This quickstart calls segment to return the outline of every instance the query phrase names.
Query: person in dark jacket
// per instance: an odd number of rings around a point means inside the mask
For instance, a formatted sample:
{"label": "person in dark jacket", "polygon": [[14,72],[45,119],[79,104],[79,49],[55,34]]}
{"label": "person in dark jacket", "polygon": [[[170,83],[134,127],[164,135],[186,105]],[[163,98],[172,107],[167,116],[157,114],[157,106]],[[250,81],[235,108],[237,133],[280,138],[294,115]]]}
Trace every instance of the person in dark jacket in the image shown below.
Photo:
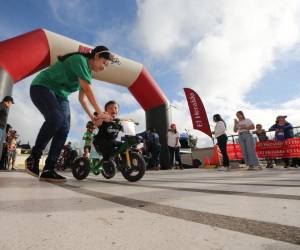
{"label": "person in dark jacket", "polygon": [[[275,131],[275,140],[281,141],[284,140],[291,138],[294,138],[293,127],[290,123],[286,121],[286,117],[288,117],[284,115],[280,115],[278,116],[277,116],[275,124],[270,127],[269,131]],[[285,164],[284,167],[287,168],[290,166],[293,167],[297,167],[295,158],[292,158],[292,162],[290,165],[290,159],[288,158],[283,158]]]}
{"label": "person in dark jacket", "polygon": [[150,162],[149,163],[150,169],[157,170],[161,169],[160,168],[160,156],[161,148],[160,139],[158,134],[155,129],[156,128],[149,128],[147,135],[148,145],[148,149],[151,154]]}

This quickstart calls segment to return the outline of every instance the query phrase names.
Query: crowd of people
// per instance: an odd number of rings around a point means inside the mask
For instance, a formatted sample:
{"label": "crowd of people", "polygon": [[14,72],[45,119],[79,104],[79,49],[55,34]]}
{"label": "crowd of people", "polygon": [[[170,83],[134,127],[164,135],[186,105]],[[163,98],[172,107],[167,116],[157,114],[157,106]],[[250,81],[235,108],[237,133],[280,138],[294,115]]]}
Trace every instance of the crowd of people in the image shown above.
{"label": "crowd of people", "polygon": [[[265,131],[260,123],[255,125],[250,119],[245,117],[244,113],[241,111],[236,112],[236,119],[234,119],[234,132],[238,132],[238,140],[242,151],[244,163],[248,166],[248,170],[257,170],[262,169],[261,165],[256,152],[256,142],[253,135],[256,135],[259,141],[264,141],[269,140],[266,129]],[[229,158],[227,151],[227,145],[228,137],[226,133],[226,123],[219,114],[214,114],[213,119],[216,124],[213,133],[217,139],[217,143],[220,149],[223,159],[223,163],[219,170],[230,170]],[[275,131],[275,136],[274,140],[280,141],[295,137],[294,136],[293,127],[290,123],[286,121],[286,116],[280,115],[276,117],[275,124],[270,127],[268,131]],[[283,158],[285,168],[290,167],[297,167],[297,158]],[[266,159],[267,163],[267,168],[273,168],[273,159]]]}

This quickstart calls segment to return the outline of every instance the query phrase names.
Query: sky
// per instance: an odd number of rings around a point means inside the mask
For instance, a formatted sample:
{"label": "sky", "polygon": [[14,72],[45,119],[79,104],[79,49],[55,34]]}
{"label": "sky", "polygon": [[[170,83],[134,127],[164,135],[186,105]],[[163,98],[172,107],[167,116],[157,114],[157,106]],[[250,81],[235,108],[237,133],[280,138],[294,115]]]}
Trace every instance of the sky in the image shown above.
{"label": "sky", "polygon": [[[13,37],[38,28],[44,28],[90,45],[106,45],[115,53],[142,63],[149,71],[170,101],[171,121],[177,124],[178,129],[181,133],[186,129],[199,138],[199,146],[207,146],[210,142],[206,135],[192,129],[192,124],[186,100],[183,91],[184,87],[192,88],[199,94],[205,106],[211,126],[213,127],[212,116],[218,112],[227,122],[228,134],[233,134],[233,121],[236,111],[241,110],[255,123],[260,123],[267,129],[273,124],[277,115],[288,115],[287,120],[295,126],[300,125],[300,34],[300,1],[296,0],[173,0],[115,0],[111,1],[97,0],[43,0],[39,1],[31,0],[1,0],[0,17],[0,41]],[[15,84],[13,92],[16,104],[11,108],[8,122],[18,131],[21,140],[32,144],[44,119],[31,102],[29,95],[29,87],[34,75]],[[134,119],[141,122],[136,131],[143,131],[145,127],[145,113],[128,91],[122,87],[98,81],[93,81],[93,88],[101,106],[110,99],[116,99],[121,105],[120,116]],[[71,94],[70,99],[72,118],[71,128],[68,139],[79,145],[88,119],[77,101],[77,94]]]}

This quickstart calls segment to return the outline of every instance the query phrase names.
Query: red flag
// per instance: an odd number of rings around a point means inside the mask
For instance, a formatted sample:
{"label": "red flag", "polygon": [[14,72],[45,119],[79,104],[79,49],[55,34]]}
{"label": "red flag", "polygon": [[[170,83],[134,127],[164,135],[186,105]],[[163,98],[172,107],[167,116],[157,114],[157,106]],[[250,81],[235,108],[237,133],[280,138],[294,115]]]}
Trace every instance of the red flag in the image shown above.
{"label": "red flag", "polygon": [[192,119],[193,124],[193,128],[199,130],[204,133],[211,137],[212,137],[212,135],[209,124],[205,109],[203,104],[200,98],[196,92],[189,88],[184,88],[185,93],[188,103]]}

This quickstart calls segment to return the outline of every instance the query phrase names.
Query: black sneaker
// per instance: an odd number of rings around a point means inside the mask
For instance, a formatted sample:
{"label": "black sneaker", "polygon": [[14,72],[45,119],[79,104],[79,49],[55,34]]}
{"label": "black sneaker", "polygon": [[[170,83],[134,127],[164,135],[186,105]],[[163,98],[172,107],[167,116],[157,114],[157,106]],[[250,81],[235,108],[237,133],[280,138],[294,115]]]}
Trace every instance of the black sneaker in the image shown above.
{"label": "black sneaker", "polygon": [[66,178],[58,174],[53,170],[44,170],[41,175],[40,177],[40,181],[58,182],[65,182],[66,180]]}
{"label": "black sneaker", "polygon": [[39,177],[39,161],[34,161],[34,160],[30,155],[25,161],[25,171],[29,174],[35,177]]}

